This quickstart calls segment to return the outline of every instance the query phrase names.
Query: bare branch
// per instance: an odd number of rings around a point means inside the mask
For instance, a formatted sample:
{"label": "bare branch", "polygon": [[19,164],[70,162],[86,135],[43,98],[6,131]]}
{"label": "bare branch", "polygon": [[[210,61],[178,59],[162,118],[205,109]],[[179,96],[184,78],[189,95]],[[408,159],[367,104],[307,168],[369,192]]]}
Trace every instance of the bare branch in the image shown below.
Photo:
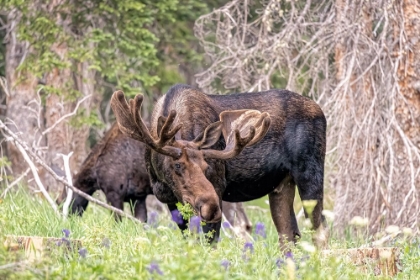
{"label": "bare branch", "polygon": [[35,165],[30,158],[27,153],[25,149],[16,141],[15,140],[15,144],[30,167],[36,183],[38,187],[45,197],[56,214],[59,214],[57,206],[48,193],[43,185],[40,178],[39,177],[36,166]]}
{"label": "bare branch", "polygon": [[[74,152],[72,152],[67,155],[61,154],[63,158],[64,163],[64,167],[66,175],[68,185],[73,186],[71,173],[70,168],[70,158],[73,153]],[[65,186],[67,190],[67,194],[66,199],[63,205],[63,215],[64,219],[66,219],[68,215],[69,211],[69,206],[70,206],[73,195],[73,193],[72,189]]]}
{"label": "bare branch", "polygon": [[42,134],[43,136],[50,132],[52,130],[60,123],[67,118],[68,118],[75,115],[81,103],[82,103],[93,95],[90,94],[83,97],[83,98],[78,101],[74,109],[71,113],[66,114],[61,117],[52,125],[49,128],[42,132]]}
{"label": "bare branch", "polygon": [[24,172],[8,186],[4,191],[1,196],[1,197],[5,198],[7,194],[8,191],[16,185],[25,177],[26,177],[31,170],[29,167],[25,172]]}

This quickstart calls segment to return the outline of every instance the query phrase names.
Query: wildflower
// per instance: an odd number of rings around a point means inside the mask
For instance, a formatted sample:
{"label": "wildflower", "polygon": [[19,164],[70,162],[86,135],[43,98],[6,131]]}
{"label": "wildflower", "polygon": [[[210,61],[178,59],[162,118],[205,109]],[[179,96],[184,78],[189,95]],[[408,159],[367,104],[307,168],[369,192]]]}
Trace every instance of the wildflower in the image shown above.
{"label": "wildflower", "polygon": [[255,234],[261,236],[261,237],[266,238],[266,234],[265,225],[262,223],[261,222],[257,222],[255,226]]}
{"label": "wildflower", "polygon": [[147,266],[147,270],[148,270],[150,274],[156,273],[155,272],[160,275],[163,275],[163,273],[160,268],[158,264],[159,263],[157,263],[153,261],[154,262],[152,262]]}
{"label": "wildflower", "polygon": [[109,249],[110,247],[111,242],[108,238],[104,238],[102,241],[101,245],[106,248]]}
{"label": "wildflower", "polygon": [[220,264],[225,268],[226,271],[230,265],[230,262],[227,260],[222,260]]}
{"label": "wildflower", "polygon": [[353,217],[349,223],[350,223],[350,225],[358,226],[359,227],[363,227],[368,225],[368,220],[367,218],[363,218],[359,216],[354,216],[356,217]]}
{"label": "wildflower", "polygon": [[189,228],[191,232],[200,233],[202,231],[201,226],[201,221],[200,217],[196,216],[191,217],[189,227]]}
{"label": "wildflower", "polygon": [[158,223],[158,213],[156,211],[152,211],[149,215],[147,223],[153,227],[156,227]]}
{"label": "wildflower", "polygon": [[172,220],[179,225],[183,224],[184,221],[183,220],[181,213],[180,214],[179,210],[176,209],[171,211]]}
{"label": "wildflower", "polygon": [[402,229],[402,231],[406,237],[408,236],[412,236],[413,234],[413,230],[411,228],[405,227]]}
{"label": "wildflower", "polygon": [[70,230],[66,229],[63,229],[62,232],[64,234],[65,238],[68,238],[70,234]]}
{"label": "wildflower", "polygon": [[332,211],[328,210],[323,210],[322,213],[328,221],[332,222],[334,220],[335,216],[335,215]]}
{"label": "wildflower", "polygon": [[387,226],[385,230],[388,234],[392,234],[399,233],[399,231],[400,231],[398,226],[394,225],[389,225],[391,226]]}
{"label": "wildflower", "polygon": [[250,255],[252,255],[254,252],[254,247],[252,242],[246,242],[244,245],[242,258],[246,261],[249,259]]}
{"label": "wildflower", "polygon": [[87,249],[86,248],[82,248],[78,250],[79,255],[83,258],[85,258],[87,254]]}
{"label": "wildflower", "polygon": [[288,258],[293,259],[293,253],[291,251],[287,251],[289,252],[286,252],[285,257]]}
{"label": "wildflower", "polygon": [[278,268],[281,268],[285,262],[283,259],[279,258],[276,260],[276,264]]}
{"label": "wildflower", "polygon": [[296,268],[296,264],[295,263],[292,259],[288,258],[286,260],[286,271],[287,279],[295,279]]}
{"label": "wildflower", "polygon": [[243,250],[245,254],[249,249],[250,254],[251,253],[254,253],[254,247],[252,242],[247,242],[244,244],[244,248]]}
{"label": "wildflower", "polygon": [[300,244],[301,248],[310,253],[312,253],[316,252],[316,248],[311,244],[307,242],[303,241],[301,241]]}
{"label": "wildflower", "polygon": [[312,227],[312,223],[310,219],[308,218],[306,218],[303,223],[304,226],[308,228],[311,228]]}
{"label": "wildflower", "polygon": [[230,223],[226,221],[222,223],[223,228],[228,229],[232,228],[231,227]]}
{"label": "wildflower", "polygon": [[68,239],[63,237],[61,240],[59,245],[64,244],[68,247],[72,244],[71,243]]}

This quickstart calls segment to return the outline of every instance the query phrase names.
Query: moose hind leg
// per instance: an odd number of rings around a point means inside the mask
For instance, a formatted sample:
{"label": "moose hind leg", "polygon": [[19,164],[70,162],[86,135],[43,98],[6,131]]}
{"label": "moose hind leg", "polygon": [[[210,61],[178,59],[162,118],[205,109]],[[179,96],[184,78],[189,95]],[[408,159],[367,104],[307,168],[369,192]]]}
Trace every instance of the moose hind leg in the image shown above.
{"label": "moose hind leg", "polygon": [[279,237],[280,249],[283,251],[287,250],[290,242],[296,243],[296,237],[300,235],[293,207],[294,198],[295,194],[295,184],[291,176],[287,176],[274,191],[269,194],[269,199],[270,207],[272,218],[278,233]]}
{"label": "moose hind leg", "polygon": [[146,200],[146,196],[139,199],[135,200],[134,204],[133,213],[135,217],[136,218],[142,222],[147,222],[147,213]]}
{"label": "moose hind leg", "polygon": [[319,248],[325,248],[328,238],[328,232],[326,224],[325,219],[322,213],[323,209],[323,177],[322,173],[316,172],[311,172],[310,176],[308,171],[304,173],[297,175],[295,178],[298,188],[301,199],[304,206],[305,216],[309,218],[312,224],[312,229],[316,231],[313,236],[313,241],[315,245]]}

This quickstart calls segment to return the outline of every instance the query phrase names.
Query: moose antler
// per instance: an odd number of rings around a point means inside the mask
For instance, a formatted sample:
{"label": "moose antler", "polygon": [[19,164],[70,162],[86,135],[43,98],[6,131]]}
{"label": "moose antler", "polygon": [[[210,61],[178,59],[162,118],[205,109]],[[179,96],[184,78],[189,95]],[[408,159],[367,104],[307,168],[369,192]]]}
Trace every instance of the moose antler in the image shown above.
{"label": "moose antler", "polygon": [[117,119],[118,124],[121,131],[128,136],[144,143],[150,148],[162,154],[175,158],[179,158],[181,155],[181,150],[178,148],[166,145],[172,139],[182,126],[180,124],[171,130],[170,128],[174,121],[176,116],[176,111],[172,110],[162,126],[157,139],[154,138],[143,121],[140,115],[140,110],[143,100],[143,96],[139,94],[133,99],[130,100],[128,104],[122,91],[117,91],[112,95],[111,102],[111,107]]}
{"label": "moose antler", "polygon": [[[226,141],[226,146],[223,151],[215,150],[203,150],[204,156],[208,158],[222,159],[224,160],[232,158],[236,156],[247,146],[251,146],[261,140],[266,134],[270,126],[271,122],[269,114],[265,112],[264,113],[254,110],[237,110],[235,111],[225,111],[220,114],[220,120],[224,123],[223,134]],[[244,137],[240,136],[248,132],[248,135]]]}

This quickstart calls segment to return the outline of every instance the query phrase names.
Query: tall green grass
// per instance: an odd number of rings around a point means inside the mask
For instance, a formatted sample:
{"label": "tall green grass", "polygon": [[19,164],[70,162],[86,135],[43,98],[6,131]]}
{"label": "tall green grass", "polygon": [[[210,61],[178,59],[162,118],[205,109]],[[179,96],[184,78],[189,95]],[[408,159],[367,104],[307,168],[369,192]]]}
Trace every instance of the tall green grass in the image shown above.
{"label": "tall green grass", "polygon": [[[45,200],[21,189],[13,193],[9,193],[5,199],[0,201],[0,279],[280,279],[380,279],[385,277],[375,277],[373,271],[364,274],[350,262],[342,258],[320,256],[319,251],[311,252],[312,247],[296,246],[288,259],[279,253],[277,234],[268,212],[252,209],[247,212],[254,225],[259,222],[265,225],[266,238],[254,234],[255,241],[246,245],[245,241],[235,238],[230,238],[223,232],[219,243],[215,246],[208,245],[202,235],[189,234],[185,238],[166,214],[158,215],[156,223],[147,225],[135,223],[126,219],[117,224],[108,211],[91,204],[83,217],[71,217],[65,220],[55,214]],[[70,230],[70,238],[81,239],[83,248],[79,251],[66,252],[59,246],[41,258],[30,262],[26,261],[23,252],[8,252],[3,245],[7,234],[55,237],[64,237],[63,229]],[[418,239],[401,239],[394,241],[392,245],[400,247],[402,251],[401,260],[402,271],[395,277],[399,279],[420,279],[420,253]],[[362,243],[360,236],[354,240],[350,234],[345,240],[331,239],[329,245],[333,248],[347,248]],[[304,244],[311,243],[311,232],[301,225]]]}

